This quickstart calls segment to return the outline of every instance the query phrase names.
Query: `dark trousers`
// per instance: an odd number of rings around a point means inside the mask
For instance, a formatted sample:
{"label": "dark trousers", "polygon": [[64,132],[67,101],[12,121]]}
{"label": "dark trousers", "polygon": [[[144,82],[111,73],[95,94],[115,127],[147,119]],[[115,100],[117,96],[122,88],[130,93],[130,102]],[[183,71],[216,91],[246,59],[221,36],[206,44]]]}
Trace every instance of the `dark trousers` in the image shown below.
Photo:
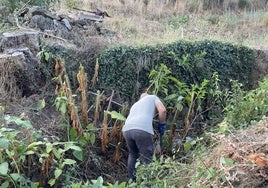
{"label": "dark trousers", "polygon": [[148,164],[152,161],[153,151],[153,146],[154,144],[153,139],[153,135],[144,131],[140,130],[132,129],[134,130],[130,130],[123,132],[123,135],[126,141],[129,153],[128,158],[127,169],[128,167],[128,177],[133,180],[135,181],[136,179],[135,173],[136,173],[135,165],[138,158],[140,158],[141,162]]}

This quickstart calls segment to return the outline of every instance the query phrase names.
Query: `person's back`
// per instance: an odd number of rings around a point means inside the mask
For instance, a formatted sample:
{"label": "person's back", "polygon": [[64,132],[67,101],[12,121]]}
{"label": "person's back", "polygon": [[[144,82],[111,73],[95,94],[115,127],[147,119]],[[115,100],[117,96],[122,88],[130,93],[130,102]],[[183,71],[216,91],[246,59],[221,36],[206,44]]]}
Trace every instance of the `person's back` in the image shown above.
{"label": "person's back", "polygon": [[143,97],[138,101],[131,107],[130,112],[128,116],[124,126],[122,130],[123,132],[126,131],[133,129],[136,129],[145,131],[151,134],[154,134],[152,125],[152,121],[155,113],[155,108],[156,104],[160,102],[159,98],[157,96],[153,95],[147,95]]}

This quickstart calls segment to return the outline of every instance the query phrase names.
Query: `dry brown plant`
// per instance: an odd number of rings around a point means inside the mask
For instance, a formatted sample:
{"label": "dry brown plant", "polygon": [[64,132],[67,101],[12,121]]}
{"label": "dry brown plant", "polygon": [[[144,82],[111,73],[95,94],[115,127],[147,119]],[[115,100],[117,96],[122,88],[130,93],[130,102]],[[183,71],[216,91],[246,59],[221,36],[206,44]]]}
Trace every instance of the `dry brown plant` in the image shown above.
{"label": "dry brown plant", "polygon": [[[268,170],[267,166],[268,160],[266,152],[268,148],[268,142],[267,138],[268,128],[268,119],[264,117],[264,119],[257,123],[252,124],[247,130],[242,130],[227,136],[223,135],[215,134],[209,134],[215,139],[215,143],[216,147],[212,149],[208,156],[203,156],[204,161],[203,166],[208,169],[213,167],[217,173],[222,175],[217,177],[213,182],[209,181],[204,178],[202,178],[197,182],[201,185],[205,185],[206,183],[218,185],[222,181],[221,176],[225,176],[225,187],[262,187],[268,177],[267,174]],[[221,158],[230,159],[233,161],[231,165],[225,164],[221,162]],[[198,161],[203,157],[198,157]]]}
{"label": "dry brown plant", "polygon": [[53,163],[54,158],[54,154],[51,152],[48,157],[43,160],[42,163],[41,170],[40,185],[41,186],[45,185],[46,180],[50,177],[50,170]]}
{"label": "dry brown plant", "polygon": [[15,63],[10,60],[11,61],[6,61],[0,62],[1,63],[0,72],[0,101],[6,102],[12,100],[14,100],[13,101],[22,97],[22,92],[18,86],[17,84],[16,75],[16,71],[18,71],[18,68],[17,68]]}
{"label": "dry brown plant", "polygon": [[[104,19],[103,26],[117,32],[117,37],[111,40],[117,44],[137,45],[167,43],[171,43],[180,40],[216,40],[241,44],[246,45],[255,45],[267,43],[267,24],[265,24],[264,18],[267,13],[268,3],[264,0],[251,0],[247,5],[245,9],[239,8],[238,4],[239,0],[208,1],[200,0],[155,1],[151,0],[145,7],[144,1],[119,0],[103,1],[99,1],[95,0],[91,1],[80,0],[78,6],[82,7],[88,10],[95,10],[98,8],[108,12],[111,17]],[[209,21],[211,16],[218,16],[218,21],[216,24]],[[181,23],[181,19],[187,19],[186,23]]]}
{"label": "dry brown plant", "polygon": [[65,95],[67,98],[68,99],[67,104],[67,111],[70,117],[72,127],[76,130],[80,136],[83,133],[81,124],[74,98],[72,93],[71,86],[68,75],[65,68],[65,62],[61,59],[58,57],[56,57],[55,60],[56,61],[55,66],[55,72],[59,74],[56,74],[58,83],[56,90],[56,94],[61,95]]}
{"label": "dry brown plant", "polygon": [[110,110],[114,94],[114,91],[112,91],[112,93],[110,97],[108,98],[109,100],[108,106],[106,112],[105,110],[104,115],[102,127],[102,151],[104,152],[106,149],[108,142],[109,144],[108,133],[108,111]]}
{"label": "dry brown plant", "polygon": [[101,103],[102,99],[102,94],[104,93],[100,93],[99,89],[97,92],[97,94],[95,100],[95,104],[94,117],[93,124],[96,128],[98,126],[98,122],[100,117],[100,114],[102,111]]}
{"label": "dry brown plant", "polygon": [[102,152],[105,152],[108,142],[108,113],[106,112],[104,112],[104,114],[102,126],[101,141],[102,144],[101,145]]}
{"label": "dry brown plant", "polygon": [[82,120],[85,125],[89,124],[88,123],[88,116],[87,111],[88,107],[87,92],[88,91],[87,84],[87,73],[85,73],[84,68],[82,65],[80,65],[78,75],[77,73],[77,78],[79,85],[78,91],[82,92],[81,93],[82,98],[81,105]]}
{"label": "dry brown plant", "polygon": [[93,88],[96,84],[98,80],[99,66],[98,59],[97,57],[94,71],[94,75],[91,82],[92,82],[92,83]]}

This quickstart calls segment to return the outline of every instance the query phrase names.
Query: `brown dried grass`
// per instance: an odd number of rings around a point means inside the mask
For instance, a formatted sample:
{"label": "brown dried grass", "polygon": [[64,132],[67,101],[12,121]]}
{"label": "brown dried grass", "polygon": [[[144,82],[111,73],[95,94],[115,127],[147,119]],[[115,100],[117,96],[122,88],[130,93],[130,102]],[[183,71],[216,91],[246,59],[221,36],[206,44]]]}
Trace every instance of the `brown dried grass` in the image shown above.
{"label": "brown dried grass", "polygon": [[21,89],[18,87],[16,77],[16,67],[15,63],[10,60],[11,61],[4,61],[0,62],[1,66],[0,67],[0,101],[5,103],[8,101],[13,101],[21,98],[22,96]]}
{"label": "brown dried grass", "polygon": [[[247,187],[265,187],[265,185],[268,185],[268,157],[267,153],[268,149],[268,118],[264,118],[264,119],[257,123],[251,125],[248,129],[239,131],[228,136],[220,135],[212,135],[215,139],[218,144],[209,154],[204,161],[205,168],[212,168],[216,169],[217,173],[222,175],[218,175],[213,182],[208,182],[206,178],[201,178],[198,182],[199,185],[209,184],[215,187],[219,187],[219,185],[226,187],[234,187],[238,188]],[[232,159],[233,165],[228,166],[221,163],[220,160],[222,157]],[[222,176],[226,178],[225,183],[220,183],[225,181],[221,180]]]}
{"label": "brown dried grass", "polygon": [[[265,44],[268,40],[266,36],[267,30],[267,24],[265,21],[265,16],[268,6],[264,0],[253,0],[248,3],[247,9],[240,9],[238,6],[239,0],[224,0],[222,4],[219,4],[220,1],[206,1],[211,3],[211,5],[206,5],[203,0],[190,0],[192,1],[183,0],[177,1],[174,5],[171,0],[166,3],[160,3],[160,1],[150,1],[146,6],[143,1],[112,0],[110,1],[99,1],[95,0],[91,1],[79,0],[78,7],[88,10],[94,10],[97,8],[107,11],[111,18],[105,18],[103,23],[104,27],[117,32],[117,36],[110,40],[111,44],[143,45],[148,44],[170,43],[181,39],[188,40],[205,40],[205,39],[236,43],[246,45]],[[211,15],[218,16],[218,20],[217,24],[208,22]],[[179,23],[183,17],[189,18],[186,24]],[[172,27],[171,22],[177,22],[178,28]]]}

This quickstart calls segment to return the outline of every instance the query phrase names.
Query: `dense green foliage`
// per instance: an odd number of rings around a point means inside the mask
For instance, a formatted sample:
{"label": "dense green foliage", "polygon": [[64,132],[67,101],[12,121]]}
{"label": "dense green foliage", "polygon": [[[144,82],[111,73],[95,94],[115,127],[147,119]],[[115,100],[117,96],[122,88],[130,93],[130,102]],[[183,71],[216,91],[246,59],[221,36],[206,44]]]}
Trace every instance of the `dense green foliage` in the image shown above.
{"label": "dense green foliage", "polygon": [[[1,118],[1,122],[5,120],[5,123],[14,128],[8,128],[3,125],[5,124],[0,124],[0,183],[2,188],[13,187],[42,187],[48,183],[52,186],[59,182],[66,182],[68,178],[72,174],[75,167],[77,158],[70,156],[74,159],[69,158],[66,153],[70,150],[82,152],[81,148],[73,142],[60,142],[56,139],[46,137],[39,131],[35,130],[32,126],[30,121],[23,114],[19,117],[7,115]],[[65,171],[68,165],[69,171]]]}
{"label": "dense green foliage", "polygon": [[268,87],[268,77],[265,77],[263,81],[259,82],[259,87],[253,90],[249,91],[245,91],[242,89],[242,85],[236,82],[234,82],[231,92],[232,92],[232,96],[228,102],[228,104],[226,108],[225,107],[226,115],[226,119],[229,124],[237,129],[238,128],[242,128],[246,127],[250,125],[251,121],[258,121],[262,119],[263,117],[268,115],[268,97],[267,93]]}
{"label": "dense green foliage", "polygon": [[99,54],[99,87],[102,88],[119,91],[130,98],[135,94],[139,93],[140,89],[149,85],[148,76],[151,69],[164,63],[171,71],[173,76],[177,79],[188,84],[200,83],[205,79],[211,79],[213,74],[217,72],[221,81],[220,86],[222,88],[230,88],[230,80],[237,80],[247,88],[251,87],[250,82],[251,84],[250,76],[252,68],[254,65],[254,59],[253,50],[246,47],[213,41],[190,42],[180,41],[175,43],[166,45],[136,47],[124,46],[120,46],[108,49]]}

